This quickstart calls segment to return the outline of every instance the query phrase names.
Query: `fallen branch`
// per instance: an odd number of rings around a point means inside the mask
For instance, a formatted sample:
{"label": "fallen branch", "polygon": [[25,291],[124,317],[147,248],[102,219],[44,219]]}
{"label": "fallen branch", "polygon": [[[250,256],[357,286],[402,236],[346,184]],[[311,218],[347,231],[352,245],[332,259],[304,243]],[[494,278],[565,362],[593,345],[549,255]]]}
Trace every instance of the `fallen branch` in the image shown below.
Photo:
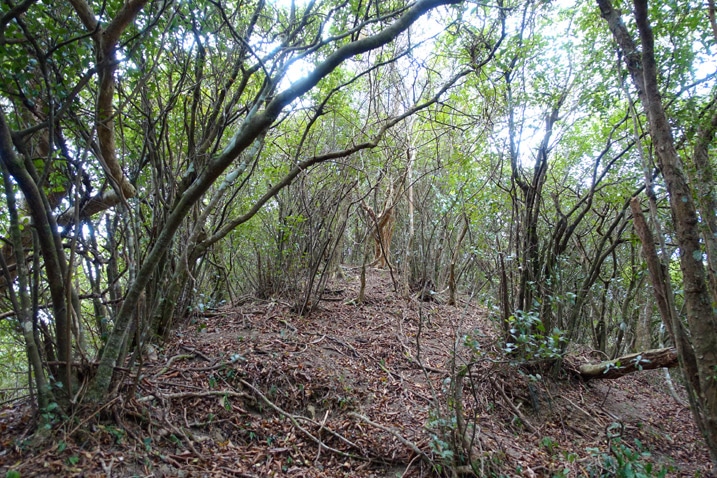
{"label": "fallen branch", "polygon": [[587,380],[594,379],[612,379],[621,377],[628,374],[643,370],[647,370],[661,368],[670,368],[678,365],[678,359],[675,347],[649,350],[620,357],[614,360],[601,362],[596,364],[584,364],[579,367],[579,372],[582,377]]}
{"label": "fallen branch", "polygon": [[171,399],[192,398],[200,398],[214,396],[223,396],[247,399],[254,400],[254,397],[246,393],[227,390],[210,390],[212,391],[190,392],[164,393],[156,392],[146,396],[137,399],[138,402],[147,402],[156,399],[167,400]]}
{"label": "fallen branch", "polygon": [[433,463],[429,456],[418,447],[417,445],[403,437],[398,431],[380,424],[374,422],[364,416],[354,412],[349,412],[348,415],[359,419],[372,426],[380,429],[392,435],[418,455],[422,457],[427,463],[431,464]]}

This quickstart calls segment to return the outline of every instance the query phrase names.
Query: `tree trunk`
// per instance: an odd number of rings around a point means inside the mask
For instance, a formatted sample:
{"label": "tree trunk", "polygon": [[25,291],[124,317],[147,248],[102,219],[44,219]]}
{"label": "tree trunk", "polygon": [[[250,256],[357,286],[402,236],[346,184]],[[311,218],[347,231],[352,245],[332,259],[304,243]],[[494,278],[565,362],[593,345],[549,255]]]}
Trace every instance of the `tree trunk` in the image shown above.
{"label": "tree trunk", "polygon": [[[709,155],[710,145],[717,129],[717,113],[712,105],[713,113],[709,122],[699,128],[692,158],[695,166],[695,176],[693,182],[698,193],[697,199],[700,210],[705,211],[717,211],[717,199],[714,192],[714,174]],[[708,278],[713,298],[717,298],[717,217],[714,213],[702,216],[701,230],[707,253]]]}
{"label": "tree trunk", "polygon": [[[631,206],[635,231],[643,245],[643,254],[647,263],[649,271],[657,306],[669,335],[676,347],[679,354],[683,361],[683,365],[687,377],[697,378],[697,367],[695,355],[681,321],[676,317],[677,313],[674,306],[673,292],[667,285],[665,266],[660,262],[654,245],[655,241],[643,215],[637,198],[633,198]],[[699,387],[699,383],[692,379],[687,389]]]}
{"label": "tree trunk", "polygon": [[452,255],[449,267],[449,294],[448,305],[455,306],[456,302],[455,298],[457,283],[456,285],[455,270],[455,265],[458,259],[460,248],[469,228],[469,222],[467,216],[463,215],[464,225],[459,236]]}

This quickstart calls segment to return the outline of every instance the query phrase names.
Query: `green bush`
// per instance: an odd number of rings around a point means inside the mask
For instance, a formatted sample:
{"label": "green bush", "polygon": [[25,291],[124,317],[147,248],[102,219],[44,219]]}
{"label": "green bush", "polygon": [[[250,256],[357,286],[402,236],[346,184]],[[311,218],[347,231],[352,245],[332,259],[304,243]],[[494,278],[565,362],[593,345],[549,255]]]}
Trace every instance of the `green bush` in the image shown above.
{"label": "green bush", "polygon": [[543,360],[560,358],[563,354],[563,345],[566,340],[564,332],[555,327],[548,335],[544,325],[535,311],[524,312],[520,310],[508,318],[509,337],[506,343],[505,352],[523,361]]}

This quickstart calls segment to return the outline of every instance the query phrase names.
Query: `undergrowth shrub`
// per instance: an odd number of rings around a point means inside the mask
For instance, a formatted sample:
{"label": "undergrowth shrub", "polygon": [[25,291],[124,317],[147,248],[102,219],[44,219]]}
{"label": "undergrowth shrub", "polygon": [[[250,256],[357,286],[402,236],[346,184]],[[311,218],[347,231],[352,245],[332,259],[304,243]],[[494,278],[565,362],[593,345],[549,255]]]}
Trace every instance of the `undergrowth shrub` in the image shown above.
{"label": "undergrowth shrub", "polygon": [[670,467],[663,465],[655,465],[649,461],[651,454],[637,438],[633,448],[623,443],[619,437],[610,441],[609,452],[602,452],[596,448],[588,448],[588,452],[598,461],[593,464],[587,470],[590,477],[601,478],[646,478],[655,477],[662,478],[675,471]]}
{"label": "undergrowth shrub", "polygon": [[536,311],[523,311],[519,310],[508,318],[508,330],[509,334],[504,351],[509,355],[522,362],[557,359],[562,357],[566,340],[564,331],[555,328],[548,334]]}

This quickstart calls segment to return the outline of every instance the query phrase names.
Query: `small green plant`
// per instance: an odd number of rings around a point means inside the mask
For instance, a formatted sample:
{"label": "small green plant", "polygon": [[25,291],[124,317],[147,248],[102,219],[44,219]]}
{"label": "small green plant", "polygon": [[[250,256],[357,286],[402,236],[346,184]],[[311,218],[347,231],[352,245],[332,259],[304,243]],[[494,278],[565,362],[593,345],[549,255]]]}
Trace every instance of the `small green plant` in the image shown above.
{"label": "small green plant", "polygon": [[338,405],[340,409],[345,410],[346,410],[353,407],[354,402],[353,398],[341,396],[338,400]]}
{"label": "small green plant", "polygon": [[454,453],[450,446],[450,444],[445,441],[441,439],[436,435],[431,435],[430,447],[432,452],[441,458],[441,461],[450,461],[453,459]]}
{"label": "small green plant", "polygon": [[54,424],[58,419],[59,405],[55,402],[51,402],[45,407],[41,411],[41,419],[42,425],[46,430],[50,430]]}
{"label": "small green plant", "polygon": [[125,435],[125,431],[116,427],[110,426],[106,426],[106,430],[114,439],[117,444],[121,443]]}
{"label": "small green plant", "polygon": [[13,470],[9,470],[6,474],[6,478],[21,478],[21,476],[20,472]]}
{"label": "small green plant", "polygon": [[431,432],[429,445],[433,453],[441,459],[437,460],[444,463],[453,461],[454,455],[453,447],[448,437],[451,437],[457,425],[455,416],[448,417],[435,410],[429,411],[429,419],[426,426]]}
{"label": "small green plant", "polygon": [[563,452],[563,456],[566,461],[570,464],[572,464],[576,462],[579,456],[575,453],[569,452]]}
{"label": "small green plant", "polygon": [[588,467],[589,477],[604,478],[612,477],[621,478],[648,478],[653,477],[664,478],[672,469],[664,465],[658,467],[647,461],[651,456],[650,452],[645,449],[640,441],[636,439],[634,449],[624,444],[619,437],[610,441],[610,453],[601,452],[596,448],[587,448],[592,456],[598,459],[598,463]]}
{"label": "small green plant", "polygon": [[549,436],[546,436],[542,438],[540,442],[540,446],[545,449],[548,453],[552,455],[559,445],[559,444],[556,440]]}

